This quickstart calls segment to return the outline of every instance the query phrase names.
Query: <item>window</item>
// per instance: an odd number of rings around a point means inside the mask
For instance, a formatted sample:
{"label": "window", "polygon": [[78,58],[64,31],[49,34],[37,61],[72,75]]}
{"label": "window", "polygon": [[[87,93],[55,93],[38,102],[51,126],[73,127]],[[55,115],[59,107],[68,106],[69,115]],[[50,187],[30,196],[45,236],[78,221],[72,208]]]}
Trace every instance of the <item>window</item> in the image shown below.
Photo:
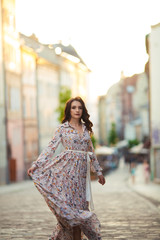
{"label": "window", "polygon": [[20,89],[17,87],[11,87],[10,90],[10,110],[15,111],[19,111],[20,109]]}
{"label": "window", "polygon": [[30,115],[32,118],[36,116],[36,99],[33,97],[31,97],[30,100]]}
{"label": "window", "polygon": [[24,96],[23,101],[23,117],[27,117],[27,111],[26,102],[26,98]]}
{"label": "window", "polygon": [[27,54],[23,53],[23,75],[22,80],[23,78],[23,83],[34,85],[36,84],[35,67],[35,59],[31,56]]}

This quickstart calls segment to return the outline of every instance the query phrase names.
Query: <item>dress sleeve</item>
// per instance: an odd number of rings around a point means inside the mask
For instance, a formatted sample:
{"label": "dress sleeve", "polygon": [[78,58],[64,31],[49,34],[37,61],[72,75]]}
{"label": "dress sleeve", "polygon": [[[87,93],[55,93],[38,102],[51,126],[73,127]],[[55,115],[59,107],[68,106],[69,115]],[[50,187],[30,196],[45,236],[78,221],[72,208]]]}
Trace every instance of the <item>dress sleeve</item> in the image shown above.
{"label": "dress sleeve", "polygon": [[93,153],[91,157],[90,156],[91,162],[91,170],[92,172],[96,172],[97,176],[102,175],[102,170],[103,170],[100,165],[97,159],[96,154],[95,154],[93,145],[91,140],[90,138],[89,147],[89,151]]}
{"label": "dress sleeve", "polygon": [[56,149],[61,141],[62,135],[61,131],[61,127],[58,127],[55,132],[54,136],[50,142],[49,141],[48,146],[45,147],[39,156],[37,160],[33,162],[32,167],[36,167],[37,168],[41,167],[50,159],[51,159],[54,154]]}

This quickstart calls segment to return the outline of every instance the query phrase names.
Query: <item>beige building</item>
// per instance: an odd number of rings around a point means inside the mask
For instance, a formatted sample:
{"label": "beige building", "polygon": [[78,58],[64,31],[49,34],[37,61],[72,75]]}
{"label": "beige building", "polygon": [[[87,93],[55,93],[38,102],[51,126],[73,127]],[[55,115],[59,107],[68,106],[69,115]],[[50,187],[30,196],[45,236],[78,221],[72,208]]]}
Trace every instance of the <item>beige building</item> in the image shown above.
{"label": "beige building", "polygon": [[68,86],[71,90],[73,96],[80,95],[85,101],[87,94],[87,88],[88,74],[90,71],[75,50],[71,45],[65,46],[62,43],[58,44],[43,44],[39,42],[35,35],[28,37],[16,31],[15,24],[15,0],[0,1],[0,30],[3,34],[0,34],[0,119],[0,134],[1,138],[0,147],[0,184],[9,183],[13,181],[20,181],[27,178],[27,169],[38,156],[42,149],[46,146],[53,135],[58,124],[57,116],[58,98],[61,86]]}
{"label": "beige building", "polygon": [[38,155],[38,130],[37,109],[37,92],[36,71],[36,58],[37,58],[36,54],[26,47],[21,45],[21,62],[22,66],[21,83],[22,87],[21,88],[22,98],[23,120],[23,131],[24,137],[23,141],[24,147],[24,155],[25,173],[25,177],[27,177],[27,171],[26,171],[28,168]]}
{"label": "beige building", "polygon": [[4,56],[4,50],[3,45],[4,47],[3,39],[3,29],[2,6],[2,1],[0,1],[0,34],[1,32],[0,37],[0,184],[4,184],[9,181],[8,176],[8,170],[7,151],[7,146],[6,127],[6,99],[5,95],[6,89],[5,80],[4,61],[3,62]]}
{"label": "beige building", "polygon": [[[53,135],[58,124],[58,115],[56,111],[58,104],[58,97],[61,86],[66,86],[71,89],[72,97],[79,95],[85,100],[87,92],[87,81],[89,70],[82,60],[78,55],[75,50],[71,45],[67,46],[63,46],[63,44],[45,45],[39,42],[35,35],[28,37],[20,33],[20,39],[22,52],[22,56],[23,62],[26,62],[26,67],[24,67],[24,71],[28,67],[28,71],[21,74],[26,76],[26,83],[23,84],[25,92],[22,94],[27,96],[23,98],[24,106],[26,101],[30,102],[32,97],[32,108],[33,106],[34,97],[37,94],[37,107],[38,129],[39,135],[38,133],[39,152],[45,147],[49,140]],[[32,81],[32,88],[32,92],[29,83],[26,85],[27,81]],[[29,113],[29,108],[25,108],[23,107],[25,115],[27,110]],[[36,81],[36,87],[33,87],[35,84]],[[36,133],[34,137],[38,136]],[[27,88],[31,90],[27,91]],[[35,132],[36,130],[36,124],[35,126]],[[37,93],[35,89],[37,88]]]}
{"label": "beige building", "polygon": [[142,141],[145,136],[149,137],[149,106],[148,87],[148,77],[145,71],[144,73],[138,74],[138,77],[136,85],[136,89],[133,94],[133,100],[134,118],[133,123],[135,134],[135,138],[136,138],[141,141]]}
{"label": "beige building", "polygon": [[[59,123],[58,120],[58,115],[56,111],[59,103],[58,100],[59,93],[61,86],[66,86],[71,89],[72,96],[80,95],[84,99],[86,98],[87,90],[87,79],[89,71],[87,67],[78,56],[78,55],[72,46],[65,47],[61,44],[55,45],[45,45],[39,42],[35,35],[28,37],[20,33],[20,38],[23,63],[24,67],[22,73],[23,79],[23,110],[24,116],[27,115],[31,118],[26,117],[25,124],[26,131],[25,138],[25,157],[26,168],[36,157],[37,151],[40,153],[52,137]],[[31,112],[35,105],[36,111]],[[35,115],[31,117],[30,113],[35,113]],[[34,136],[30,134],[34,132]],[[38,123],[36,120],[37,117]]]}
{"label": "beige building", "polygon": [[[114,123],[116,124],[116,129],[117,135],[119,140],[128,139],[126,140],[137,139],[140,141],[143,141],[144,137],[149,137],[149,107],[148,84],[148,75],[144,72],[140,74],[136,74],[130,77],[126,77],[122,75],[120,81],[112,86],[108,91],[106,95],[101,97],[99,103],[102,106],[99,106],[100,114],[99,113],[100,119],[99,118],[100,132],[100,137],[99,135],[100,142],[105,139],[108,139],[108,135],[111,128],[111,124]],[[102,99],[105,98],[105,102],[103,99],[103,107],[102,104]]]}
{"label": "beige building", "polygon": [[160,69],[159,65],[160,61],[160,23],[151,27],[151,31],[149,39],[149,47],[150,45],[149,53],[150,59],[149,57],[150,78],[150,117],[151,123],[150,121],[151,137],[151,162],[152,178],[156,181],[160,181],[160,112],[159,108],[160,98]]}
{"label": "beige building", "polygon": [[81,96],[86,102],[87,93],[88,75],[90,71],[82,59],[77,53],[76,51],[71,45],[65,46],[61,43],[53,45],[53,47],[60,57],[60,64],[59,73],[60,85],[63,86],[67,86],[71,89],[72,95],[72,97],[79,96]]}
{"label": "beige building", "polygon": [[39,130],[39,151],[41,151],[48,142],[49,138],[53,136],[55,130],[58,124],[57,118],[57,114],[56,110],[58,106],[59,83],[59,81],[57,68],[55,65],[51,64],[45,60],[39,59],[37,63],[37,72],[38,94],[38,108]]}
{"label": "beige building", "polygon": [[112,123],[115,123],[116,127],[116,130],[118,138],[121,139],[121,130],[122,126],[121,122],[122,110],[121,91],[120,85],[119,83],[115,83],[108,91],[106,96],[107,102],[106,100],[107,118],[107,138],[108,140],[108,135],[110,130],[111,130]]}
{"label": "beige building", "polygon": [[[6,1],[1,1],[2,5],[1,4],[2,20],[2,34],[3,56],[3,61],[4,63],[3,68],[4,78],[3,82],[4,84],[4,88],[3,101],[5,101],[6,115],[4,121],[6,125],[6,137],[4,137],[4,142],[6,138],[7,148],[7,153],[5,167],[3,170],[4,179],[0,182],[5,183],[3,182],[19,181],[23,179],[24,173],[23,150],[23,131],[22,110],[21,87],[21,61],[20,46],[19,42],[18,35],[15,28],[15,0],[4,0]],[[5,172],[7,174],[5,177]]]}
{"label": "beige building", "polygon": [[112,123],[115,123],[116,127],[116,130],[118,138],[121,139],[122,123],[122,108],[121,93],[121,89],[120,82],[114,84],[108,91],[106,95],[99,97],[99,124],[100,128],[99,135],[99,142],[104,144],[108,144],[108,140],[110,129],[111,131]]}
{"label": "beige building", "polygon": [[104,145],[108,144],[107,143],[107,122],[106,118],[107,120],[107,115],[106,111],[107,111],[106,105],[107,105],[106,101],[106,97],[105,95],[103,96],[99,96],[98,103],[98,109],[99,131],[99,137],[98,135],[99,144]]}
{"label": "beige building", "polygon": [[39,153],[47,144],[49,140],[52,136],[58,124],[57,120],[57,116],[56,109],[58,105],[59,83],[59,68],[60,60],[52,49],[45,45],[39,42],[35,35],[28,37],[20,33],[20,38],[22,54],[22,58],[24,63],[24,70],[22,74],[24,79],[23,88],[24,93],[23,104],[24,102],[23,108],[24,116],[26,116],[25,124],[27,131],[28,145],[27,143],[27,139],[25,139],[26,151],[26,155],[29,155],[30,160],[26,160],[29,166],[33,160],[35,160]]}

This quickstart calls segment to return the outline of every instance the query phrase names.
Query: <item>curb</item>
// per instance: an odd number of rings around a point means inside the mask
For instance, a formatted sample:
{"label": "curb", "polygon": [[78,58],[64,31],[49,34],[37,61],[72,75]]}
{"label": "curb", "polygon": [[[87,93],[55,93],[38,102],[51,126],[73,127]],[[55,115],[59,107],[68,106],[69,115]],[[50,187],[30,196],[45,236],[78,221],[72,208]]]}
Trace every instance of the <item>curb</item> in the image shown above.
{"label": "curb", "polygon": [[144,193],[140,192],[133,187],[132,186],[129,182],[129,179],[126,179],[126,186],[133,190],[136,194],[137,194],[150,202],[160,210],[160,201],[159,201],[155,199],[150,196],[145,195]]}

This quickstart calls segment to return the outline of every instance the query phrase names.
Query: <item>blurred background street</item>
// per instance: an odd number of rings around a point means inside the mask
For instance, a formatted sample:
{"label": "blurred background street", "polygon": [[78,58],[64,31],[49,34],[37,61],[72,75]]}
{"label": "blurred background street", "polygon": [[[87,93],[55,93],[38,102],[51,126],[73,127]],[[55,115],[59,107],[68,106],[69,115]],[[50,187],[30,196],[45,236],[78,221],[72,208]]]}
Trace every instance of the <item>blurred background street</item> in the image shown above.
{"label": "blurred background street", "polygon": [[[101,227],[102,239],[106,240],[117,239],[135,240],[139,239],[141,240],[145,239],[156,240],[160,239],[160,186],[158,185],[156,190],[150,183],[148,186],[147,194],[141,192],[146,188],[145,183],[138,182],[138,173],[137,176],[137,183],[134,185],[142,189],[135,190],[129,182],[131,177],[127,166],[121,161],[119,168],[105,175],[106,183],[104,186],[100,185],[96,180],[92,182],[92,188],[95,210],[101,222]],[[36,189],[32,181],[27,180],[23,182],[0,187],[0,210],[1,214],[0,223],[1,227],[0,234],[0,239],[4,240],[15,239],[21,240],[28,239],[36,240],[41,239],[47,240],[54,228],[56,220],[46,204],[43,198]],[[149,195],[149,199],[145,197]],[[138,194],[140,190],[141,195]]]}

